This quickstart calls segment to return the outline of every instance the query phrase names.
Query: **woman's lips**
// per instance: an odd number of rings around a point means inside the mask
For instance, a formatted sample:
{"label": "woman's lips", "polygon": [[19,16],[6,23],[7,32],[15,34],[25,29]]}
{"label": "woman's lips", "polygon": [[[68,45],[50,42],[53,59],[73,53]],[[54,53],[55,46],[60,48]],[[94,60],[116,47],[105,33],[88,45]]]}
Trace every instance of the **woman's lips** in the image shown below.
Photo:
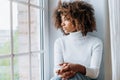
{"label": "woman's lips", "polygon": [[66,30],[66,28],[63,28],[63,30]]}

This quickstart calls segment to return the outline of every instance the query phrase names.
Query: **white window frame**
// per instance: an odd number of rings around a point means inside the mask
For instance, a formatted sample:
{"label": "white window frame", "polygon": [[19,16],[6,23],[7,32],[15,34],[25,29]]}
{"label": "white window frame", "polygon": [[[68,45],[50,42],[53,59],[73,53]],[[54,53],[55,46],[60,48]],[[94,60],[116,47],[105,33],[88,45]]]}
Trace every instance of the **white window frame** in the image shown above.
{"label": "white window frame", "polygon": [[44,59],[41,60],[45,60],[41,62],[44,64],[42,68],[42,70],[44,70],[42,74],[44,74],[41,76],[43,76],[41,80],[49,80],[50,76],[49,73],[50,75],[50,67],[49,54],[49,32],[48,23],[49,25],[48,18],[48,0],[43,0],[44,2],[44,6],[45,4],[44,9],[44,25],[42,29],[44,35],[42,39],[43,39],[44,43],[43,49],[44,48],[42,52],[41,53],[42,56],[41,57],[43,56]]}
{"label": "white window frame", "polygon": [[[30,3],[30,0],[28,0],[28,3],[21,1],[17,0],[19,1],[15,0],[9,0],[10,2],[10,26],[11,42],[11,52],[10,52],[11,54],[4,55],[0,55],[0,58],[10,58],[11,60],[11,80],[14,80],[14,57],[29,54],[31,57],[31,50],[30,48],[28,53],[26,53],[14,54],[13,49],[14,48],[13,43],[14,43],[13,40],[13,11],[12,6],[13,2],[24,4],[29,6],[28,11],[29,25],[28,24],[29,28],[29,35],[31,35],[30,30],[31,25],[30,24],[30,6],[37,7],[35,8],[40,9],[44,11],[44,12],[41,13],[44,15],[40,16],[40,20],[41,20],[43,24],[40,24],[40,30],[41,34],[40,38],[42,39],[40,43],[43,45],[40,45],[40,51],[37,52],[40,52],[40,57],[41,55],[40,61],[41,63],[39,64],[43,65],[41,67],[41,79],[39,80],[49,80],[49,74],[48,76],[49,70],[49,61],[48,63],[49,59],[49,52],[48,45],[49,47],[48,43],[49,45],[48,41],[49,42],[48,32],[49,34],[48,29],[48,0],[42,0],[43,2],[43,6],[45,7],[39,7],[41,6],[34,5]],[[32,74],[31,70],[31,66],[30,67],[30,72],[29,76],[30,80],[32,80],[31,76]],[[30,44],[31,38],[31,36],[29,36],[29,47],[31,47],[31,42]],[[29,64],[31,65],[31,58],[30,57]]]}

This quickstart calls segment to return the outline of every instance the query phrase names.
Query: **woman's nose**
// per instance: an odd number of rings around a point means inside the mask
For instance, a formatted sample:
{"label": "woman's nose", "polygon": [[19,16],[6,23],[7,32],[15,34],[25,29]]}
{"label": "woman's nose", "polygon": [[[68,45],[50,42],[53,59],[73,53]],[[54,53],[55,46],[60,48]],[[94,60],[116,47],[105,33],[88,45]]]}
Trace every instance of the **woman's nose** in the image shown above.
{"label": "woman's nose", "polygon": [[62,26],[66,25],[62,22],[61,25]]}

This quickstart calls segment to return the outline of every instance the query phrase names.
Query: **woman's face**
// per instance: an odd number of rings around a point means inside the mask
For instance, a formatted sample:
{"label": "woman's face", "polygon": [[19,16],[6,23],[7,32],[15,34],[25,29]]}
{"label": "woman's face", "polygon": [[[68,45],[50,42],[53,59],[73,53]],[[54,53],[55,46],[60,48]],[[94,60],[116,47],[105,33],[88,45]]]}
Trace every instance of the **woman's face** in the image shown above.
{"label": "woman's face", "polygon": [[74,32],[76,31],[76,27],[75,27],[70,19],[71,18],[65,18],[65,16],[61,16],[62,23],[61,24],[62,28],[65,33],[69,33]]}

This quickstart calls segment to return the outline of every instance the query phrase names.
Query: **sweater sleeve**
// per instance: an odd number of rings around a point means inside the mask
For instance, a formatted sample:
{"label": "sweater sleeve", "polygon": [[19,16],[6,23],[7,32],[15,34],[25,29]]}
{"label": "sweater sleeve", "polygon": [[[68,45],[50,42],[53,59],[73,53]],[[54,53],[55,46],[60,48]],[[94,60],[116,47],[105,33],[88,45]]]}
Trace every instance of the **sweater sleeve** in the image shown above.
{"label": "sweater sleeve", "polygon": [[59,38],[55,41],[54,46],[54,71],[55,75],[56,75],[55,71],[56,73],[56,70],[60,69],[60,68],[59,64],[63,63],[64,59],[63,61],[63,57],[62,53],[63,51],[62,50],[63,46],[62,48],[62,43],[60,38]]}
{"label": "sweater sleeve", "polygon": [[86,76],[90,76],[89,77],[94,79],[98,77],[99,74],[99,70],[101,62],[103,50],[103,45],[101,40],[100,39],[96,39],[94,42],[94,44],[92,48],[91,60],[90,67],[86,67]]}

